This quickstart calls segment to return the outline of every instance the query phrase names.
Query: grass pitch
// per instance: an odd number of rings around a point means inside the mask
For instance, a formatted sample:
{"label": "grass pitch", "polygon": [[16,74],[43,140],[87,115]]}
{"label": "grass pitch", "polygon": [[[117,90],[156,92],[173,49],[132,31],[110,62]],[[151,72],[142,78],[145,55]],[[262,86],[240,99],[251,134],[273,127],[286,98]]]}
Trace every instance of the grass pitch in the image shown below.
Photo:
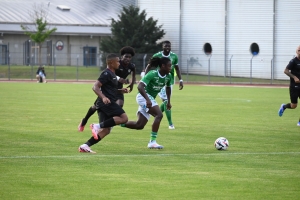
{"label": "grass pitch", "polygon": [[[153,150],[147,149],[153,117],[143,130],[132,130],[116,126],[110,135],[91,148],[98,154],[89,154],[79,153],[77,147],[91,137],[88,125],[83,133],[77,131],[77,125],[94,101],[96,97],[91,88],[92,84],[50,83],[49,84],[1,82],[0,87],[0,137],[1,141],[0,164],[0,199],[52,199],[90,199],[220,199],[298,199],[300,194],[299,186],[300,175],[299,171],[300,159],[299,127],[295,126],[300,115],[300,110],[286,110],[283,117],[278,117],[277,111],[281,103],[289,102],[288,88],[217,87],[194,85],[186,85],[182,91],[178,91],[178,85],[174,85],[172,100],[175,130],[169,130],[166,117],[162,121],[158,136],[158,143],[164,146],[164,150]],[[136,86],[133,92],[125,96],[125,108],[130,120],[136,120],[137,105],[135,99],[137,91]],[[213,145],[215,139],[221,136],[227,137],[231,145],[227,151],[217,151]],[[88,122],[98,122],[96,113]]]}

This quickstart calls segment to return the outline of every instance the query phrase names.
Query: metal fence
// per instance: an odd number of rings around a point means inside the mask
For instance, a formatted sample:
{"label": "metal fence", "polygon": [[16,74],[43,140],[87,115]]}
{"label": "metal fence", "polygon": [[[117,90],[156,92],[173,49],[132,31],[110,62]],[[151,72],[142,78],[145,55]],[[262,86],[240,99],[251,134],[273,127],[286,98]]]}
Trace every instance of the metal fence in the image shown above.
{"label": "metal fence", "polygon": [[[289,78],[282,72],[289,60],[295,56],[291,55],[282,55],[274,57],[270,55],[258,56],[251,56],[247,54],[243,55],[226,55],[183,54],[178,56],[180,60],[179,64],[184,82],[189,83],[216,83],[239,84],[280,84],[285,85],[289,83]],[[96,80],[101,72],[106,66],[105,59],[106,54],[91,54],[87,55],[71,54],[54,54],[50,61],[45,54],[42,58],[42,63],[45,67],[48,81],[57,81],[62,80],[77,81]],[[0,80],[35,80],[35,76],[38,65],[38,57],[25,57],[20,53],[7,53],[0,59]],[[139,75],[153,54],[136,54],[131,61],[136,65],[137,80],[139,80]]]}

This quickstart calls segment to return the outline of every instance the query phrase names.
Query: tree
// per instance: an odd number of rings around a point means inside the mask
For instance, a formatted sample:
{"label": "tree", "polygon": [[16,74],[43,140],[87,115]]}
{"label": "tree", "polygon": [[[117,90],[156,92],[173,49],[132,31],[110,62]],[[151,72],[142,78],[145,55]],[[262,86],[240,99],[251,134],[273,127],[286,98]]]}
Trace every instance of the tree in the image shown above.
{"label": "tree", "polygon": [[32,12],[29,12],[29,16],[30,16],[34,25],[34,26],[33,30],[32,27],[28,25],[21,25],[21,28],[25,31],[24,33],[30,37],[32,41],[36,42],[38,45],[38,58],[39,66],[42,66],[41,58],[42,48],[42,44],[51,34],[57,30],[57,28],[54,28],[50,29],[48,25],[49,25],[47,21],[48,11],[45,7],[44,9],[44,4],[42,4],[38,5],[34,4]]}
{"label": "tree", "polygon": [[162,45],[155,43],[165,35],[162,25],[157,26],[157,20],[155,20],[151,17],[148,19],[146,19],[146,12],[144,9],[141,13],[139,8],[134,6],[127,7],[123,7],[122,11],[120,15],[118,15],[119,19],[117,22],[113,18],[111,25],[112,37],[105,38],[101,41],[100,46],[100,50],[107,53],[118,52],[122,47],[126,46],[130,46],[134,48],[136,53],[154,53],[160,50]]}

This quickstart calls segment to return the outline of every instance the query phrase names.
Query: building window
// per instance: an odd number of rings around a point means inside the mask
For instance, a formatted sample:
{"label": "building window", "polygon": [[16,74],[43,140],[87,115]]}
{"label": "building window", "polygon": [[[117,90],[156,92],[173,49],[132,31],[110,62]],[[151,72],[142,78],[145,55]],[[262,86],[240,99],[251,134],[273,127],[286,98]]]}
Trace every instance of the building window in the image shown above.
{"label": "building window", "polygon": [[84,66],[96,66],[97,62],[96,64],[97,52],[97,47],[84,47],[83,50],[84,57],[83,62]]}
{"label": "building window", "polygon": [[255,56],[259,54],[259,47],[257,43],[252,43],[250,46],[250,51],[253,56]]}
{"label": "building window", "polygon": [[212,52],[212,47],[210,43],[205,43],[203,47],[204,52],[206,55],[210,55]]}
{"label": "building window", "polygon": [[8,56],[7,45],[0,45],[0,65],[4,65],[8,64]]}

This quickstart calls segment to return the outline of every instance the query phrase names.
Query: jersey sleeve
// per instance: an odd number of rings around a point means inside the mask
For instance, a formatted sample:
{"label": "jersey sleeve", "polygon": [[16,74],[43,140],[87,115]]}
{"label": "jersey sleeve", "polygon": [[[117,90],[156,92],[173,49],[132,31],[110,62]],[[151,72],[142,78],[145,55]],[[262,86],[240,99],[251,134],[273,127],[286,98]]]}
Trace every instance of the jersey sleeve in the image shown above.
{"label": "jersey sleeve", "polygon": [[175,53],[174,56],[174,65],[178,65],[178,57]]}
{"label": "jersey sleeve", "polygon": [[152,58],[159,57],[161,56],[159,56],[160,52],[157,53],[155,53],[152,57]]}
{"label": "jersey sleeve", "polygon": [[106,71],[102,72],[104,73],[101,73],[100,77],[98,79],[99,82],[103,85],[107,83],[108,81],[108,80],[112,78],[110,75],[111,74]]}
{"label": "jersey sleeve", "polygon": [[288,68],[290,71],[294,66],[294,59],[291,59],[286,68]]}
{"label": "jersey sleeve", "polygon": [[141,81],[142,82],[146,85],[148,85],[153,78],[154,76],[155,71],[152,71],[152,70],[144,76]]}

